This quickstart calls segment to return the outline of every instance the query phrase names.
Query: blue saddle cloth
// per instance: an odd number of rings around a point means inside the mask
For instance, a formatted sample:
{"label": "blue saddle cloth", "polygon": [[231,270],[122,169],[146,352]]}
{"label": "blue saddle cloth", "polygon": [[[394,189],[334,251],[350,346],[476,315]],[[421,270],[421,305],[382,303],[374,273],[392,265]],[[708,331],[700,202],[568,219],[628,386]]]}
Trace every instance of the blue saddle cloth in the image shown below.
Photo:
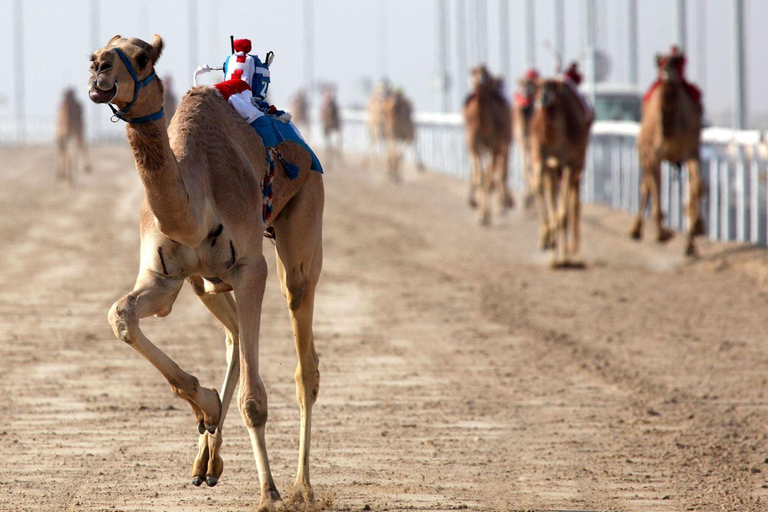
{"label": "blue saddle cloth", "polygon": [[[321,164],[318,158],[301,136],[298,131],[292,123],[284,123],[275,119],[268,115],[264,115],[252,122],[251,125],[263,140],[265,147],[273,147],[283,142],[288,141],[296,142],[306,149],[310,153],[312,160],[311,169],[319,173],[323,172]],[[295,179],[299,173],[299,169],[296,165],[286,162],[282,162],[288,175],[291,179]]]}

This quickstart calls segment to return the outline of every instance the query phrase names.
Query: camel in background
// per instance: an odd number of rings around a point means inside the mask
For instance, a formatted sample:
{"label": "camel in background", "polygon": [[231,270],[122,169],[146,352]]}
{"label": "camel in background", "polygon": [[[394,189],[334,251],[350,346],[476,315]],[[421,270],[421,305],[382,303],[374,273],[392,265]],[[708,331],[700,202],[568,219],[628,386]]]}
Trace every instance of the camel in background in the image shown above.
{"label": "camel in background", "polygon": [[325,140],[325,148],[330,162],[336,160],[341,162],[343,148],[342,129],[340,112],[337,104],[334,90],[329,88],[324,91],[321,107],[321,119],[323,132]]}
{"label": "camel in background", "polygon": [[396,88],[384,101],[381,107],[381,116],[383,120],[383,132],[387,147],[386,154],[386,168],[387,174],[392,181],[401,181],[400,168],[403,157],[403,146],[411,146],[414,151],[418,170],[424,169],[418,150],[416,138],[416,129],[413,119],[413,109],[410,101],[401,90]]}
{"label": "camel in background", "polygon": [[91,173],[91,164],[84,135],[84,122],[81,103],[76,99],[74,88],[69,88],[64,91],[63,99],[59,106],[56,131],[57,151],[57,165],[56,178],[66,180],[70,185],[74,185],[75,179],[75,171],[78,161],[82,161],[82,168],[85,173]]}
{"label": "camel in background", "polygon": [[[177,396],[188,402],[194,413],[200,435],[198,454],[192,468],[193,485],[216,485],[224,466],[221,458],[222,426],[239,379],[238,409],[249,434],[258,469],[261,491],[260,507],[271,510],[281,499],[271,473],[267,452],[265,429],[268,416],[267,393],[259,371],[259,332],[267,271],[262,234],[267,226],[274,229],[277,269],[293,328],[298,362],[295,374],[296,394],[300,409],[299,461],[295,484],[301,491],[296,497],[312,502],[309,466],[312,408],[319,394],[319,372],[313,334],[314,297],[322,265],[322,221],[324,198],[322,174],[310,170],[312,159],[310,152],[297,143],[285,142],[268,152],[259,136],[234,110],[215,87],[193,87],[185,96],[168,131],[162,118],[163,86],[153,70],[165,44],[157,34],[150,43],[116,36],[92,55],[88,93],[93,102],[114,104],[126,122],[126,133],[145,192],[141,210],[141,246],[140,269],[133,291],[114,303],[107,317],[116,336],[142,355],[162,373]],[[221,393],[204,386],[152,343],[141,330],[140,319],[150,316],[167,316],[185,280],[226,330],[227,368]],[[290,162],[301,170],[295,179],[289,179],[282,162]]]}
{"label": "camel in background", "polygon": [[704,233],[704,226],[700,211],[700,200],[705,191],[701,177],[699,148],[702,125],[703,109],[698,88],[684,79],[685,56],[674,46],[669,55],[656,55],[656,62],[658,77],[644,97],[641,125],[637,143],[640,162],[643,172],[639,210],[629,234],[634,239],[641,239],[643,220],[649,197],[652,201],[651,213],[657,227],[657,240],[664,243],[672,237],[672,232],[663,226],[664,215],[660,205],[661,176],[661,163],[665,160],[680,168],[686,162],[689,179],[689,198],[685,209],[688,220],[686,255],[691,256],[697,254],[693,238]]}
{"label": "camel in background", "polygon": [[292,120],[301,133],[307,137],[310,133],[310,121],[309,104],[307,96],[304,90],[300,89],[291,97],[289,109],[292,116]]}
{"label": "camel in background", "polygon": [[[484,65],[473,69],[471,73],[473,86],[473,91],[465,102],[464,113],[467,143],[472,164],[468,202],[472,208],[478,207],[476,193],[479,188],[480,194],[478,216],[481,225],[490,225],[490,202],[493,189],[497,188],[501,194],[502,209],[506,211],[515,205],[507,183],[509,151],[512,139],[512,128],[509,104],[501,92],[502,85],[499,79],[492,77]],[[484,162],[486,155],[490,156],[490,166],[486,166]]]}
{"label": "camel in background", "polygon": [[[531,121],[530,146],[535,190],[541,216],[540,244],[543,249],[553,249],[552,267],[582,266],[579,256],[580,242],[580,186],[589,138],[589,132],[594,116],[592,111],[579,95],[575,85],[566,78],[562,79],[540,79],[537,89],[537,104]],[[567,231],[570,226],[573,233],[569,244]]]}
{"label": "camel in background", "polygon": [[172,84],[173,84],[171,75],[167,75],[163,81],[164,89],[164,108],[167,125],[170,125],[178,106],[178,100],[176,95],[173,91]]}
{"label": "camel in background", "polygon": [[530,150],[530,125],[534,110],[534,104],[537,88],[537,80],[539,76],[537,70],[531,69],[519,81],[519,91],[516,92],[512,108],[513,130],[522,162],[522,167],[524,182],[524,205],[526,209],[532,208],[535,202],[533,171]]}
{"label": "camel in background", "polygon": [[386,100],[391,93],[391,89],[389,84],[385,79],[375,85],[372,90],[367,103],[367,126],[369,137],[370,148],[369,155],[369,167],[374,165],[374,161],[378,160],[380,152],[381,145],[385,138],[383,110],[383,106]]}

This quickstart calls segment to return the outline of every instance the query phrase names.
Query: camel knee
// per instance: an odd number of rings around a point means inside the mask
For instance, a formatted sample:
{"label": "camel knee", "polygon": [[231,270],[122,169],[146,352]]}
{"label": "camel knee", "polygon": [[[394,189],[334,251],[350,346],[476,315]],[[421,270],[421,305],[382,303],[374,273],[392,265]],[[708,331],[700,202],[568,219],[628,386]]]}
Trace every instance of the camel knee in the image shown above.
{"label": "camel knee", "polygon": [[287,272],[284,291],[290,310],[295,311],[301,307],[303,299],[306,294],[308,286],[311,284],[308,276],[303,273],[300,269],[296,269]]}
{"label": "camel knee", "polygon": [[268,417],[268,408],[266,395],[258,397],[248,393],[241,393],[238,404],[241,415],[245,426],[249,429],[257,429],[262,428],[266,425]]}
{"label": "camel knee", "polygon": [[309,367],[299,364],[296,369],[295,376],[297,400],[302,407],[306,399],[311,406],[315,403],[319,393],[320,372],[317,365],[319,361],[315,355],[314,364]]}
{"label": "camel knee", "polygon": [[131,344],[137,339],[139,334],[138,319],[135,310],[135,297],[128,295],[114,303],[108,314],[108,320],[116,337],[126,343]]}

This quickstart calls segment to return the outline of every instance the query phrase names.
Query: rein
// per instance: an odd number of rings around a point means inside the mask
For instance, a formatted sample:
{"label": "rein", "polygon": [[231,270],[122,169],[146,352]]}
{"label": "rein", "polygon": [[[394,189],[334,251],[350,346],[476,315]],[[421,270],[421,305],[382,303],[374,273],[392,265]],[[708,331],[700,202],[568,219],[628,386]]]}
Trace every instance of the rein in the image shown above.
{"label": "rein", "polygon": [[157,75],[154,71],[143,80],[139,80],[134,68],[127,56],[118,48],[113,49],[118,55],[131,75],[134,81],[134,95],[132,100],[124,109],[118,110],[110,102],[108,105],[114,114],[110,119],[114,124],[119,120],[133,124],[142,124],[160,119],[164,116],[164,111],[163,107],[158,111],[152,114],[135,118],[128,118],[127,114],[137,101],[140,90],[150,84]]}

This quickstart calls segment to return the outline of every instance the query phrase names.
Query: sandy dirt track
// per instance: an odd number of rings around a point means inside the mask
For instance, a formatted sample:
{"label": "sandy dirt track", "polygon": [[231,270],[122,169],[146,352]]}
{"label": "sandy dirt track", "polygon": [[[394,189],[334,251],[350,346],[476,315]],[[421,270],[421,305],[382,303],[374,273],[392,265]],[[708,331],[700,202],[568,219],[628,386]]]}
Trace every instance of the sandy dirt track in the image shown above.
{"label": "sandy dirt track", "polygon": [[[321,388],[313,425],[312,474],[317,496],[336,510],[499,510],[768,511],[768,342],[768,258],[764,251],[702,242],[702,257],[692,264],[683,260],[681,236],[666,247],[627,239],[629,217],[597,206],[584,209],[585,271],[552,271],[535,247],[537,221],[519,210],[480,229],[464,205],[465,185],[430,174],[409,173],[402,185],[383,184],[380,176],[350,156],[346,164],[326,172],[325,263],[316,303],[316,341],[321,360]],[[235,407],[224,425],[225,472],[216,488],[193,488],[188,475],[198,440],[193,415],[150,364],[113,336],[105,315],[113,302],[131,289],[138,266],[138,207],[143,193],[126,143],[93,149],[94,175],[80,177],[76,190],[52,181],[54,150],[48,147],[0,151],[0,221],[2,229],[0,316],[0,511],[251,511],[258,501],[257,474],[247,435]],[[270,269],[261,339],[262,375],[271,398],[267,436],[273,470],[280,490],[287,494],[297,461],[299,418],[293,384],[295,357],[290,326],[275,272],[273,246],[265,244]],[[205,385],[219,387],[225,371],[223,330],[185,285],[170,317],[142,321],[146,334]]]}

